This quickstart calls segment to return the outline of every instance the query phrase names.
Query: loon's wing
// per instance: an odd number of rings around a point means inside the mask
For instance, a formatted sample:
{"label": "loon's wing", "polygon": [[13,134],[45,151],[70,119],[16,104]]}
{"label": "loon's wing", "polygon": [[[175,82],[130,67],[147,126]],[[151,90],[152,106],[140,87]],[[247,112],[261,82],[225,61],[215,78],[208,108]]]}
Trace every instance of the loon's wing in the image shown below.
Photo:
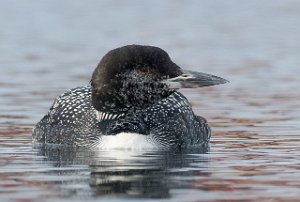
{"label": "loon's wing", "polygon": [[95,126],[97,122],[95,110],[91,105],[91,94],[90,87],[79,87],[70,90],[57,97],[46,115],[43,117],[41,121],[36,124],[33,131],[33,138],[35,142],[42,143],[62,144],[69,145],[83,144],[88,144],[93,140],[92,136],[96,136],[95,133],[101,133]]}
{"label": "loon's wing", "polygon": [[209,125],[208,127],[207,121],[203,118],[194,114],[191,106],[187,99],[179,92],[175,92],[165,99],[162,100],[155,105],[147,109],[147,124],[151,133],[156,141],[162,145],[166,145],[170,146],[179,147],[197,146],[208,143],[211,135]]}

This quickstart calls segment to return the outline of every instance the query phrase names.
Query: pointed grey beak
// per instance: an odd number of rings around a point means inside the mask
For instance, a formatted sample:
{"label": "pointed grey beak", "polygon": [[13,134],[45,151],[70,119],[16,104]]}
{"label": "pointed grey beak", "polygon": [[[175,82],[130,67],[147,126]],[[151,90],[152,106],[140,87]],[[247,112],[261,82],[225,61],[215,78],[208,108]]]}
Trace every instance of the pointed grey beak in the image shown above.
{"label": "pointed grey beak", "polygon": [[225,79],[212,75],[204,73],[192,71],[186,71],[185,69],[184,73],[177,77],[172,78],[164,80],[163,83],[167,84],[169,87],[170,88],[178,89],[179,88],[195,88],[209,86],[217,85],[222,84],[229,82]]}

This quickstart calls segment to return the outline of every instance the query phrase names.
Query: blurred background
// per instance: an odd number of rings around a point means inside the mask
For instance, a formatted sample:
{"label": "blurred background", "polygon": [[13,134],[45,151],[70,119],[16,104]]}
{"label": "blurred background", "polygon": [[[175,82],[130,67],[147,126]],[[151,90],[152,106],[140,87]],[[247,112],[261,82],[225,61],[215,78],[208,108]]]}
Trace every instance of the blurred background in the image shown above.
{"label": "blurred background", "polygon": [[[0,59],[1,111],[22,111],[26,106],[25,102],[33,103],[31,99],[39,99],[46,96],[47,101],[31,110],[45,111],[52,102],[53,98],[67,89],[88,84],[91,73],[103,55],[111,49],[128,44],[144,44],[158,46],[167,51],[176,63],[186,69],[191,69],[219,75],[230,80],[231,84],[216,88],[241,90],[244,86],[251,89],[243,89],[249,94],[252,89],[253,96],[274,91],[289,91],[293,94],[299,85],[298,80],[300,59],[299,55],[300,49],[300,2],[296,0],[254,0],[241,2],[237,0],[222,1],[192,0],[185,1],[169,0],[156,0],[152,1],[140,0],[125,1],[115,0],[100,1],[94,0],[82,1],[66,0],[40,1],[30,0],[24,1],[13,0],[9,1],[0,1]],[[14,110],[4,105],[11,105],[16,102],[23,103]]]}
{"label": "blurred background", "polygon": [[[195,186],[205,192],[193,192],[190,197],[206,196],[211,199],[224,196],[239,198],[255,196],[260,197],[278,197],[276,201],[286,201],[290,197],[298,201],[300,194],[299,164],[300,132],[300,25],[300,0],[250,0],[246,1],[234,0],[132,0],[128,1],[116,0],[42,0],[0,0],[0,147],[0,164],[5,166],[0,171],[6,173],[9,179],[2,182],[1,189],[11,185],[10,177],[15,178],[15,174],[7,174],[12,165],[21,170],[30,163],[35,166],[34,156],[31,152],[31,127],[47,113],[55,97],[67,90],[79,86],[88,85],[92,73],[102,56],[110,50],[128,44],[140,44],[157,46],[167,51],[174,62],[183,68],[209,73],[225,78],[231,82],[224,85],[199,89],[187,89],[181,90],[192,104],[196,114],[206,117],[211,125],[213,131],[209,174]],[[207,187],[211,187],[216,192],[206,195]],[[188,194],[184,191],[177,195],[185,198]],[[19,191],[12,188],[6,196]],[[19,158],[14,157],[17,152],[21,152]],[[30,167],[29,172],[37,172]],[[23,163],[24,154],[28,155]],[[251,180],[245,178],[252,175]],[[180,178],[178,184],[183,183]],[[240,191],[236,186],[242,187]]]}
{"label": "blurred background", "polygon": [[[55,97],[67,89],[88,84],[92,72],[103,55],[111,49],[128,44],[142,44],[158,46],[166,50],[174,61],[184,68],[215,74],[230,80],[230,84],[213,88],[213,90],[222,91],[231,99],[230,94],[238,96],[247,95],[253,102],[271,91],[272,95],[278,93],[293,95],[299,86],[300,42],[300,2],[296,0],[255,0],[247,1],[229,0],[225,1],[191,0],[185,1],[169,0],[159,1],[133,0],[129,1],[111,0],[90,0],[86,1],[72,0],[61,1],[57,0],[47,1],[25,0],[0,1],[0,80],[1,112],[5,114],[24,114],[36,121],[40,118],[41,114],[46,112]],[[225,98],[215,103],[212,94],[207,93],[216,108],[219,102],[233,104]],[[197,102],[204,97],[194,95],[192,102]]]}

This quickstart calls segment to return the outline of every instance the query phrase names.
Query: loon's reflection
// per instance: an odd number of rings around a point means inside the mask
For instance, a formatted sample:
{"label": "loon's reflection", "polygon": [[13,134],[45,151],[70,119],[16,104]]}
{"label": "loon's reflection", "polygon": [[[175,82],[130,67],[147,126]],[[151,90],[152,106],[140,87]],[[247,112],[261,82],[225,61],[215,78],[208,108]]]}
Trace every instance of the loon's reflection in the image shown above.
{"label": "loon's reflection", "polygon": [[196,175],[201,175],[201,167],[207,167],[207,163],[208,159],[207,155],[200,155],[208,152],[209,147],[182,151],[139,151],[121,150],[99,151],[89,151],[76,148],[62,148],[58,147],[54,148],[50,146],[44,146],[39,148],[39,155],[47,156],[47,161],[51,162],[57,167],[66,167],[72,165],[88,165],[90,169],[89,185],[93,196],[97,197],[102,196],[127,197],[142,198],[170,198],[170,189],[175,188],[191,188],[193,180],[179,181],[177,177],[190,177]]}

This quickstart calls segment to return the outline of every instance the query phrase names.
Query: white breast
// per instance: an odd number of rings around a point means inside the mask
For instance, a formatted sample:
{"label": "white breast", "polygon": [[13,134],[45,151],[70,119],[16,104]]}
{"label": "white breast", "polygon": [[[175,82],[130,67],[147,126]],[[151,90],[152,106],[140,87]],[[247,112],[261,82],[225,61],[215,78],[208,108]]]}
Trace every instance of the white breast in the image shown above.
{"label": "white breast", "polygon": [[129,133],[123,132],[116,135],[106,135],[102,136],[97,146],[97,148],[102,149],[126,149],[133,150],[154,149],[158,149],[162,147],[155,141],[154,142],[153,135],[144,135],[136,133]]}

